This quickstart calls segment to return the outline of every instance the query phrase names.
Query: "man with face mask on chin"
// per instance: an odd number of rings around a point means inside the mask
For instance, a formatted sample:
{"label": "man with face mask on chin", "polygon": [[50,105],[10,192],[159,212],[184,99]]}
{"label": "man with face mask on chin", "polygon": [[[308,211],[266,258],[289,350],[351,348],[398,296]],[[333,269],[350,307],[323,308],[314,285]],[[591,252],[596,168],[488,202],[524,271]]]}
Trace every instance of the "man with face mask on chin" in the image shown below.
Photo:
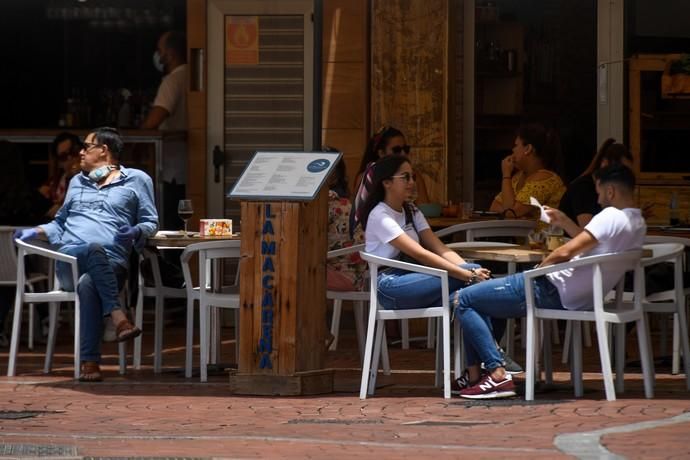
{"label": "man with face mask on chin", "polygon": [[[59,247],[58,252],[77,257],[80,279],[76,287],[80,302],[81,338],[81,381],[101,381],[102,377],[99,365],[103,318],[109,316],[116,328],[117,341],[125,341],[137,336],[142,332],[129,321],[119,301],[118,295],[125,281],[130,253],[133,246],[142,247],[147,238],[156,232],[158,223],[151,178],[142,171],[121,166],[118,162],[124,146],[117,129],[105,127],[95,130],[86,136],[80,155],[81,172],[71,179],[63,206],[58,210],[53,221],[38,227],[15,231],[15,238],[25,241],[44,237],[52,244]],[[77,281],[72,279],[69,265],[57,263],[56,272],[63,290],[73,290]]]}
{"label": "man with face mask on chin", "polygon": [[[165,32],[159,39],[153,59],[154,66],[164,75],[151,108],[140,129],[157,129],[163,131],[187,131],[187,102],[188,68],[186,61],[187,52],[185,35],[176,31]],[[180,223],[176,215],[177,200],[185,198],[186,170],[187,170],[186,143],[177,141],[166,142],[163,153],[163,166],[162,179],[164,184],[163,195],[163,224],[164,228],[172,228]]]}

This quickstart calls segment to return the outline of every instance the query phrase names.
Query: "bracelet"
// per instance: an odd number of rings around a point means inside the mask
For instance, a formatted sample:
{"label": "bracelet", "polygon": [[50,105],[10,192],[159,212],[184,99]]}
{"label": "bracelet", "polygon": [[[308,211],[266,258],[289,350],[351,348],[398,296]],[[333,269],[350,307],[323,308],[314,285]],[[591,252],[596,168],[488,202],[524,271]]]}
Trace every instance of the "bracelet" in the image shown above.
{"label": "bracelet", "polygon": [[478,276],[475,268],[470,268],[469,270],[472,274],[472,275],[468,281],[468,284],[473,284],[477,282]]}

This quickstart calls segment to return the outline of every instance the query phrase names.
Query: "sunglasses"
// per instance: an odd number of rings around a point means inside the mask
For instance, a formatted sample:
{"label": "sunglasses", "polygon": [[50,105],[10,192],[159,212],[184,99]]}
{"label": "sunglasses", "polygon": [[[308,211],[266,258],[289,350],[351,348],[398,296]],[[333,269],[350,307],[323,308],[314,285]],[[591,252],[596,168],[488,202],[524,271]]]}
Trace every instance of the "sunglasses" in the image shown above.
{"label": "sunglasses", "polygon": [[411,149],[410,145],[405,144],[405,145],[400,146],[400,145],[392,147],[391,150],[393,154],[400,154],[403,152],[408,155]]}
{"label": "sunglasses", "polygon": [[394,175],[390,177],[392,178],[401,178],[406,181],[404,182],[416,181],[416,174],[414,173],[405,172],[403,173],[398,175]]}
{"label": "sunglasses", "polygon": [[88,151],[94,148],[99,147],[103,147],[106,145],[102,144],[96,143],[83,142],[83,144],[82,144],[85,151]]}

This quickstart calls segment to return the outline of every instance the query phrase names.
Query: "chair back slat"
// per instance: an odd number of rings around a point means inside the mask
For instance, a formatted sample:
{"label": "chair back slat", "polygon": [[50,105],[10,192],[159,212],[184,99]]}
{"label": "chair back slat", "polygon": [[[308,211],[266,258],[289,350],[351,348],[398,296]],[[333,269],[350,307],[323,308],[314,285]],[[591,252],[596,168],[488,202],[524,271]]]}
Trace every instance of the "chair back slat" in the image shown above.
{"label": "chair back slat", "polygon": [[508,219],[506,220],[501,220],[483,221],[460,223],[435,232],[436,236],[441,237],[447,236],[455,233],[462,232],[466,232],[466,241],[474,241],[478,238],[507,237],[527,238],[528,234],[536,228],[537,222],[532,220],[516,219]]}

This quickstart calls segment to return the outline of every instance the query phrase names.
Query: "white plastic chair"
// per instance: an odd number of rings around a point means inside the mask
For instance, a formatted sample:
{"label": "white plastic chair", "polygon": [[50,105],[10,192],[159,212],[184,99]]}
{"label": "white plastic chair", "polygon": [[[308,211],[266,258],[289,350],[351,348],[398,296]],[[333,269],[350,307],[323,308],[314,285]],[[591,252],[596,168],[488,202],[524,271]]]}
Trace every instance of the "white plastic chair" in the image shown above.
{"label": "white plastic chair", "polygon": [[[25,303],[49,302],[49,328],[46,353],[43,373],[51,372],[61,302],[74,302],[74,335],[75,379],[79,379],[80,371],[80,319],[79,300],[76,291],[71,292],[61,290],[57,276],[55,276],[52,282],[53,287],[48,286],[48,290],[43,292],[26,292],[24,285],[17,284],[15,299],[15,308],[9,361],[8,366],[8,376],[15,375],[21,325],[21,307]],[[54,273],[54,264],[60,261],[70,263],[73,279],[77,279],[77,285],[81,278],[78,274],[77,262],[75,257],[64,254],[39,246],[15,240],[18,250],[16,270],[18,279],[20,279],[25,269],[25,257],[29,255],[36,255],[49,259],[51,266],[50,271]],[[122,342],[118,344],[119,364],[119,373],[123,375],[126,373],[126,343]],[[127,287],[126,284],[119,296],[123,299],[129,298],[125,293]]]}
{"label": "white plastic chair", "polygon": [[492,220],[471,222],[467,222],[453,225],[437,231],[435,233],[439,238],[451,235],[460,232],[466,232],[466,241],[475,241],[480,238],[505,237],[519,237],[527,239],[530,232],[536,228],[537,221],[533,220],[519,219],[507,219],[503,220]]}
{"label": "white plastic chair", "polygon": [[[218,270],[219,263],[225,259],[240,260],[240,240],[222,240],[192,244],[186,247],[180,257],[187,291],[186,357],[185,366],[185,377],[190,378],[192,374],[192,363],[194,312],[194,300],[198,301],[200,308],[199,320],[200,328],[200,381],[207,382],[207,366],[209,362],[210,338],[211,323],[209,310],[213,307],[234,309],[239,312],[240,303],[238,282],[228,288],[220,286],[221,282]],[[199,256],[199,287],[194,287],[189,266],[189,260],[196,252]],[[236,336],[235,352],[237,357],[239,352],[239,324],[236,320],[235,328]]]}
{"label": "white plastic chair", "polygon": [[[465,356],[463,348],[462,327],[460,321],[456,319],[453,325],[454,329],[453,333],[454,341],[454,372],[455,378],[459,378],[462,374],[462,372],[465,367]],[[463,248],[469,249],[470,248],[476,249],[477,248],[500,247],[504,246],[506,247],[517,246],[516,244],[500,242],[476,241],[461,242],[451,243],[447,245],[450,248],[461,252]],[[430,334],[435,334],[435,326]],[[431,321],[430,326],[435,325]]]}
{"label": "white plastic chair", "polygon": [[[0,229],[0,286],[11,286],[15,287],[17,283],[17,251],[14,245],[13,232],[21,227],[14,227],[2,226]],[[24,276],[24,281],[26,289],[30,292],[35,292],[35,283],[44,283],[49,288],[50,277],[49,274],[35,273],[29,273]],[[28,348],[33,351],[34,345],[34,329],[35,307],[33,303],[29,303],[29,308],[28,331]]]}
{"label": "white plastic chair", "polygon": [[[446,244],[451,249],[458,249],[464,247],[492,247],[506,245],[510,245],[510,243],[483,241],[477,241],[478,238],[510,237],[522,239],[526,242],[529,233],[536,228],[537,222],[533,220],[514,219],[506,220],[492,220],[460,223],[437,231],[434,234],[440,238],[458,233],[465,232],[465,241]],[[506,351],[509,355],[513,355],[514,320],[510,319],[507,324],[506,333]],[[407,322],[403,321],[402,329],[403,343],[403,349],[409,348],[409,336]],[[431,348],[433,344],[434,330],[435,326],[433,322],[429,322],[428,328],[427,347]],[[516,273],[516,263],[507,263],[507,274]],[[456,367],[462,364],[462,358],[456,362]],[[480,245],[465,245],[471,242],[476,242]],[[456,321],[455,328],[460,327]],[[459,331],[454,335],[458,337]]]}
{"label": "white plastic chair", "polygon": [[50,259],[52,263],[60,261],[67,263],[71,266],[72,275],[74,280],[78,280],[77,258],[47,249],[29,244],[15,239],[18,249],[16,269],[17,277],[17,284],[14,311],[13,326],[7,376],[11,377],[15,375],[21,325],[21,312],[24,303],[50,302],[50,323],[47,347],[44,366],[44,373],[49,373],[51,369],[55,343],[59,302],[74,302],[74,378],[78,380],[80,373],[80,318],[79,299],[75,292],[60,291],[59,282],[55,284],[54,288],[45,292],[26,292],[26,284],[24,278],[26,256],[34,254]]}
{"label": "white plastic chair", "polygon": [[[342,302],[346,300],[353,302],[353,308],[360,358],[363,357],[364,349],[364,304],[369,301],[369,297],[368,284],[362,290],[344,291],[339,291],[327,290],[326,298],[333,301],[333,311],[330,331],[334,338],[329,348],[330,352],[337,350],[342,306]],[[330,251],[326,254],[328,259],[336,258],[353,254],[364,250],[364,244],[360,244],[349,247]]]}
{"label": "white plastic chair", "polygon": [[[164,314],[164,305],[166,299],[183,299],[187,298],[187,290],[183,288],[177,288],[165,286],[162,279],[158,258],[158,254],[150,249],[144,248],[141,252],[141,262],[148,260],[150,264],[153,281],[153,286],[147,286],[140,269],[138,281],[138,291],[137,304],[135,314],[135,325],[141,329],[143,325],[143,301],[144,297],[155,297],[154,318],[154,373],[160,373],[162,366],[162,353]],[[139,370],[141,366],[141,357],[142,337],[141,335],[135,339],[134,346],[134,367]]]}
{"label": "white plastic chair", "polygon": [[[690,287],[686,288],[683,284],[683,272],[688,269],[688,265],[684,252],[681,258],[682,263],[680,269],[681,283],[675,282],[673,290],[664,291],[648,295],[646,299],[650,304],[645,303],[645,310],[653,313],[662,312],[660,309],[665,309],[664,313],[673,313],[672,365],[672,374],[678,374],[680,369],[680,349],[681,341],[688,342],[687,310],[688,302],[690,295]],[[651,244],[666,243],[675,243],[683,245],[686,251],[690,246],[690,239],[670,236],[656,236],[648,235],[645,239],[645,243]],[[684,361],[688,361],[687,355],[685,349],[685,344],[683,344],[683,351]],[[682,296],[679,296],[676,292],[677,287],[682,290]],[[686,378],[690,378],[688,375],[686,366]],[[681,333],[684,324],[685,332]],[[678,269],[678,264],[673,268]],[[679,303],[677,299],[683,299]],[[662,329],[662,334],[665,330],[666,329]]]}
{"label": "white plastic chair", "polygon": [[[369,316],[360,391],[360,398],[365,400],[368,394],[373,396],[378,370],[379,361],[383,346],[385,320],[419,318],[439,318],[442,322],[442,335],[436,348],[436,385],[439,386],[441,379],[441,358],[443,363],[443,378],[444,398],[450,398],[450,318],[448,283],[448,276],[447,271],[385,258],[366,253],[360,252],[361,257],[369,263],[370,277],[370,303]],[[389,310],[384,309],[379,306],[377,295],[377,285],[378,271],[380,266],[403,269],[408,271],[426,274],[439,277],[441,281],[441,305],[415,309]],[[376,338],[373,337],[376,329]]]}
{"label": "white plastic chair", "polygon": [[[573,349],[572,378],[576,397],[583,396],[582,371],[582,352],[580,326],[582,321],[594,322],[596,327],[601,365],[607,400],[612,401],[616,399],[616,391],[614,387],[609,350],[608,323],[623,324],[634,321],[637,327],[637,334],[644,381],[645,396],[649,398],[653,397],[654,372],[652,363],[650,342],[642,304],[644,286],[643,271],[640,264],[642,250],[635,250],[616,254],[612,253],[585,257],[563,263],[524,272],[527,309],[527,327],[526,400],[533,400],[535,379],[537,368],[537,358],[539,339],[538,320],[546,320],[561,319],[573,321]],[[544,309],[535,305],[532,281],[541,276],[566,269],[579,268],[592,266],[592,310],[582,310]],[[617,283],[616,298],[612,305],[614,309],[605,309],[605,296],[611,287],[603,285],[602,272],[615,269],[623,265],[635,270],[635,300],[631,303],[623,303],[623,273]],[[619,349],[616,361],[618,390],[622,392],[623,350]],[[545,340],[545,355],[550,352],[549,340]],[[551,359],[547,356],[545,362]]]}

